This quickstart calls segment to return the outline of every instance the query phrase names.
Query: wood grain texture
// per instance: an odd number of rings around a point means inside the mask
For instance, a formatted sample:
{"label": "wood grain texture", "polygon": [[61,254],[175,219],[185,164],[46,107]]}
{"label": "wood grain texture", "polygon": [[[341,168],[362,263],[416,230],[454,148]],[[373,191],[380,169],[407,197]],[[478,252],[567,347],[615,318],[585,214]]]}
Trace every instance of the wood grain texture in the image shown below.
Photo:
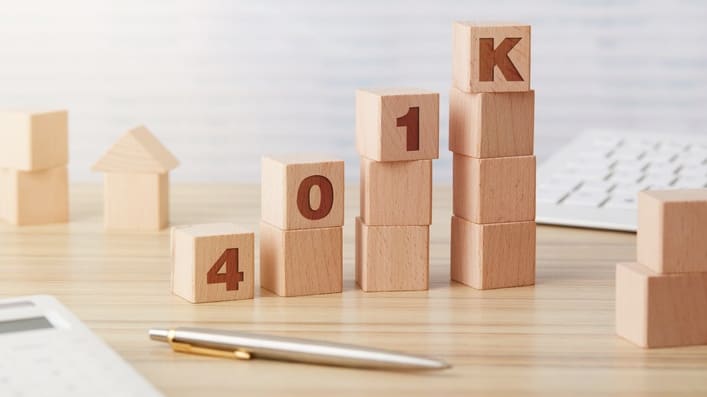
{"label": "wood grain texture", "polygon": [[[526,91],[530,90],[530,53],[530,25],[510,23],[488,24],[481,24],[470,22],[453,22],[452,64],[453,85],[464,92],[497,92]],[[493,48],[497,51],[506,38],[517,38],[521,39],[507,52],[507,57],[517,70],[520,75],[521,81],[508,81],[499,66],[494,66],[493,81],[481,81],[480,74],[480,63],[487,60],[480,58],[480,41],[484,39],[493,39]]]}
{"label": "wood grain texture", "polygon": [[337,293],[342,292],[342,227],[321,228],[292,230],[282,230],[265,222],[260,222],[260,274],[261,286],[281,296],[298,296]]}
{"label": "wood grain texture", "polygon": [[[261,208],[262,220],[280,229],[287,230],[334,227],[344,225],[344,162],[331,156],[318,154],[292,154],[290,155],[267,156],[262,158],[261,167]],[[315,217],[305,217],[306,213],[301,210],[298,205],[298,196],[309,191],[309,208],[319,212],[323,211],[322,186],[312,184],[310,189],[304,189],[303,183],[310,177],[323,176],[328,181],[332,196],[330,209]]]}
{"label": "wood grain texture", "polygon": [[707,189],[687,189],[683,190],[645,191],[638,193],[638,209],[637,258],[638,262],[659,273],[696,272],[707,272]]}
{"label": "wood grain texture", "polygon": [[429,226],[371,226],[364,223],[358,216],[356,222],[356,251],[355,255],[356,281],[364,292],[428,290],[429,285]]}
{"label": "wood grain texture", "polygon": [[471,223],[461,218],[453,216],[451,223],[451,241],[450,245],[451,269],[451,279],[478,289],[489,289],[527,286],[535,283],[536,251],[536,222],[523,222],[484,224]]}
{"label": "wood grain texture", "polygon": [[[356,145],[359,155],[378,161],[432,160],[439,157],[439,94],[425,90],[409,88],[382,88],[380,89],[360,89],[356,91]],[[418,108],[419,123],[418,128],[419,145],[416,150],[411,150],[409,146],[408,131],[406,127],[398,125],[398,119],[405,117],[412,108]]]}
{"label": "wood grain texture", "polygon": [[535,219],[536,160],[534,156],[526,156],[480,159],[454,154],[453,159],[453,214],[471,222],[484,224],[506,222],[530,221]]}
{"label": "wood grain texture", "polygon": [[68,112],[64,110],[54,111],[0,111],[0,168],[8,168],[25,171],[34,171],[63,166],[67,165],[69,160],[68,147]]}
{"label": "wood grain texture", "polygon": [[52,168],[35,171],[20,171],[12,169],[0,169],[0,219],[19,226],[36,225],[67,222],[69,218],[68,171],[66,166]]}
{"label": "wood grain texture", "polygon": [[104,178],[104,224],[106,230],[123,231],[156,231],[165,228],[169,225],[169,174],[129,173],[105,173]]}
{"label": "wood grain texture", "polygon": [[[450,281],[450,187],[436,186],[433,198],[433,223],[430,228],[430,287],[429,291],[365,293],[354,282],[354,218],[358,212],[359,186],[347,188],[344,234],[344,281],[342,294],[283,298],[256,287],[255,299],[193,305],[170,293],[169,232],[147,233],[103,233],[101,187],[95,184],[73,184],[71,191],[71,223],[23,228],[0,223],[0,297],[40,293],[53,294],[151,382],[170,397],[233,396],[235,391],[252,396],[384,396],[419,397],[443,394],[447,396],[520,396],[524,397],[609,396],[619,397],[664,395],[703,396],[707,393],[707,346],[643,350],[616,336],[614,315],[615,263],[635,260],[635,238],[634,234],[539,226],[536,286],[481,291]],[[149,340],[146,334],[149,327],[200,326],[351,343],[436,356],[454,365],[450,371],[418,374],[364,371],[257,360],[242,362],[174,353],[167,346]],[[260,186],[228,184],[172,185],[172,221],[176,224],[234,221],[254,231],[259,225]]]}
{"label": "wood grain texture", "polygon": [[360,197],[361,217],[366,225],[431,225],[432,201],[432,160],[389,162],[380,162],[361,157],[360,162]]}
{"label": "wood grain texture", "polygon": [[160,174],[168,172],[178,166],[179,162],[169,150],[144,126],[138,126],[128,131],[118,139],[98,161],[92,167],[93,171],[117,173],[143,173]]}
{"label": "wood grain texture", "polygon": [[[209,224],[185,225],[172,227],[171,234],[172,289],[173,293],[193,303],[199,303],[231,300],[252,299],[254,295],[254,279],[255,233],[231,223],[211,223]],[[207,279],[208,272],[215,266],[222,266],[217,271],[226,273],[227,265],[220,260],[225,251],[230,249],[237,249],[237,265],[235,271],[240,274],[240,281],[236,283],[235,288],[230,287],[226,282],[209,283]]]}
{"label": "wood grain texture", "polygon": [[470,157],[483,158],[518,156],[532,155],[534,150],[534,110],[535,96],[534,91],[518,92],[474,93],[465,93],[454,87],[450,90],[449,123],[449,147],[450,151]]}
{"label": "wood grain texture", "polygon": [[707,272],[662,274],[656,273],[647,267],[637,263],[623,263],[616,266],[616,333],[641,347],[664,347],[703,344],[707,345]]}

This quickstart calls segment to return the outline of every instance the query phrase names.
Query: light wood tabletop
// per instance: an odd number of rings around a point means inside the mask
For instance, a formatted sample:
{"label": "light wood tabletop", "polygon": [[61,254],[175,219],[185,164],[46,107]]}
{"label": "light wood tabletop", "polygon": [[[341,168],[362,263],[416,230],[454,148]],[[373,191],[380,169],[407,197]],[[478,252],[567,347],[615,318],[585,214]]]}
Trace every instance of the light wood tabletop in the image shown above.
{"label": "light wood tabletop", "polygon": [[[635,258],[635,238],[632,234],[549,227],[538,227],[537,286],[481,292],[449,281],[450,188],[436,188],[431,239],[431,280],[429,292],[363,293],[354,285],[354,218],[357,212],[358,187],[348,188],[344,242],[344,293],[283,299],[258,288],[253,300],[190,305],[170,292],[169,233],[105,233],[102,228],[101,188],[98,184],[72,186],[71,224],[21,228],[0,224],[0,297],[34,294],[53,294],[167,396],[230,396],[287,395],[298,396],[395,395],[407,396],[458,395],[659,395],[707,395],[707,346],[643,350],[614,335],[614,264]],[[455,366],[451,370],[423,373],[403,373],[347,369],[257,360],[245,362],[173,353],[167,346],[147,339],[147,328],[189,325],[230,329],[359,344],[439,357]],[[240,223],[256,231],[259,215],[259,187],[255,185],[174,185],[172,191],[172,225],[221,221]]]}

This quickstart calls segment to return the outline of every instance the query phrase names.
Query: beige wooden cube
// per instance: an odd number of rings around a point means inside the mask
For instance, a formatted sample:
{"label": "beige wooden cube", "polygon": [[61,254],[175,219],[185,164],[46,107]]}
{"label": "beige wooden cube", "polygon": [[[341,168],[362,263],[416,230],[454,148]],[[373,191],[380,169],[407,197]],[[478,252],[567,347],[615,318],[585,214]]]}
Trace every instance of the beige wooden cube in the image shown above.
{"label": "beige wooden cube", "polygon": [[27,111],[10,111],[0,112],[0,168],[8,168],[25,171],[33,171],[59,167],[67,165],[69,157],[68,150],[68,112],[64,110],[35,112]]}
{"label": "beige wooden cube", "polygon": [[233,300],[250,299],[254,297],[254,233],[229,223],[214,223],[173,227],[171,235],[172,284],[173,293],[193,303]]}
{"label": "beige wooden cube", "polygon": [[439,94],[421,89],[395,88],[386,89],[360,89],[356,91],[356,146],[360,155],[376,161],[394,161],[431,160],[439,157]]}
{"label": "beige wooden cube", "polygon": [[69,215],[69,204],[68,173],[66,165],[37,171],[22,171],[11,169],[0,169],[0,218],[12,224],[21,226],[68,222]]}
{"label": "beige wooden cube", "polygon": [[104,174],[104,226],[106,230],[119,231],[158,231],[165,228],[169,225],[169,174],[108,173]]}

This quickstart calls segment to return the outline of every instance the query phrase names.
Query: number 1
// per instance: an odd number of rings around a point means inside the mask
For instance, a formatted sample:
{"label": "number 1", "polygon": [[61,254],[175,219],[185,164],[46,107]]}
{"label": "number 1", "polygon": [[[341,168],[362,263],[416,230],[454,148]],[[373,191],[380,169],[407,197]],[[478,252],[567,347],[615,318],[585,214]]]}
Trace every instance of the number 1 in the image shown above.
{"label": "number 1", "polygon": [[[238,248],[227,248],[217,260],[207,273],[207,284],[211,284],[226,283],[226,290],[230,291],[234,290],[238,290],[238,286],[239,282],[244,280],[244,273],[238,270]],[[226,270],[224,274],[220,272],[225,263]]]}
{"label": "number 1", "polygon": [[397,127],[406,127],[407,133],[407,151],[418,151],[420,142],[419,131],[419,107],[410,107],[406,114],[396,119]]}

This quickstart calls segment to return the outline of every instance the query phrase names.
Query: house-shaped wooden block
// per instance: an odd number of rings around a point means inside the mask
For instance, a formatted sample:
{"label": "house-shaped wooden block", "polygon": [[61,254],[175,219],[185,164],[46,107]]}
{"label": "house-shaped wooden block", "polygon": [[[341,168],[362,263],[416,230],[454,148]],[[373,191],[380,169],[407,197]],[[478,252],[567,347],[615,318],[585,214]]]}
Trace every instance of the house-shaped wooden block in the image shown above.
{"label": "house-shaped wooden block", "polygon": [[169,223],[169,171],[179,165],[178,161],[157,139],[146,127],[140,126],[129,131],[119,139],[94,166],[91,170],[104,172],[104,222],[106,230],[123,230],[146,231],[164,229]]}

